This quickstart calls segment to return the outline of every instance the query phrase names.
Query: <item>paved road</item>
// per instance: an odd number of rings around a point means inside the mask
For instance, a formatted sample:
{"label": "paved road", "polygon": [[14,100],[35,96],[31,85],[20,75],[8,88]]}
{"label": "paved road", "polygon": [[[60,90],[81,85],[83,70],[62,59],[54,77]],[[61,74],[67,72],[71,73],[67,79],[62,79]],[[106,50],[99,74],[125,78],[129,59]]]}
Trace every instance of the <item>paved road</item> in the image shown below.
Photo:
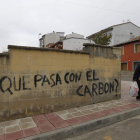
{"label": "paved road", "polygon": [[134,76],[121,76],[121,80],[124,81],[132,81],[133,77]]}
{"label": "paved road", "polygon": [[131,118],[127,120],[119,122],[114,124],[95,131],[83,134],[82,134],[79,136],[71,138],[66,139],[69,140],[140,140],[140,114],[139,116]]}

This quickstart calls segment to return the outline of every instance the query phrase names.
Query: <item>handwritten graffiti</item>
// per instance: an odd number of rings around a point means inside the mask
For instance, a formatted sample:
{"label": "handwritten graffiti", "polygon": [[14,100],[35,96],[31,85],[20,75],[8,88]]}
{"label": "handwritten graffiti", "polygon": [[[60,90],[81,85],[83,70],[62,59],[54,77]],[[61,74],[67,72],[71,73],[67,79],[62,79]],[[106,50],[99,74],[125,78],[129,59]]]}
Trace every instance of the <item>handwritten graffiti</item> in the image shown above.
{"label": "handwritten graffiti", "polygon": [[[88,94],[92,97],[96,95],[96,96],[113,92],[115,91],[117,93],[118,88],[119,84],[117,79],[114,79],[112,82],[108,83],[104,83],[100,82],[99,78],[97,78],[97,74],[95,74],[95,70],[90,70],[86,71],[86,81],[91,82],[92,82],[92,86],[89,87],[89,85],[80,85],[77,89],[77,94],[80,96],[86,96],[86,94]],[[51,87],[52,87],[63,84],[63,82],[69,84],[73,82],[75,82],[75,83],[80,81],[83,73],[82,72],[78,73],[80,74],[67,72],[67,73],[64,74],[64,77],[60,77],[60,76],[58,73],[54,74],[49,75],[51,76],[46,75],[42,75],[40,74],[34,75],[34,87],[43,86],[46,84]],[[11,94],[13,94],[12,90],[12,86],[15,91],[26,90],[31,90],[31,88],[29,88],[30,78],[29,74],[27,77],[27,75],[25,76],[19,77],[17,80],[15,76],[12,79],[7,76],[5,76],[0,79],[0,89],[3,93],[7,91]],[[3,87],[3,84],[6,80],[7,82],[6,87]]]}
{"label": "handwritten graffiti", "polygon": [[[116,82],[117,84],[115,91],[117,94],[117,89],[119,84],[117,79],[114,79],[114,80],[112,83],[107,83],[103,84],[102,82],[97,83],[99,84],[93,83],[92,86],[91,91],[90,88],[89,89],[88,85],[82,86],[84,85],[79,86],[79,88],[77,90],[77,94],[80,96],[84,96],[88,93],[91,97],[95,95],[100,95],[105,93],[106,95],[109,91],[110,93],[114,91],[114,85],[115,87],[114,81]],[[87,71],[86,74],[87,81],[92,81],[90,82],[94,81],[92,82],[99,80],[99,78],[95,78],[95,70],[92,71],[91,69],[91,71]],[[84,87],[84,93],[81,92]]]}
{"label": "handwritten graffiti", "polygon": [[[88,86],[89,85],[85,85],[85,87],[82,86],[84,85],[79,86],[79,88],[77,90],[77,94],[80,96],[84,96],[88,93],[91,97],[95,95],[100,95],[106,93],[104,94],[110,93],[114,91],[114,85],[115,87],[114,82],[114,81],[111,83],[106,83],[104,84],[100,82],[98,84],[94,83],[92,85],[92,89],[90,90]],[[117,84],[115,92],[117,93],[118,81],[115,79],[114,79]],[[81,91],[83,87],[84,88],[84,92],[82,95]]]}
{"label": "handwritten graffiti", "polygon": [[[51,87],[55,86],[59,84],[62,84],[62,81],[60,76],[57,72],[57,74],[54,74],[50,75],[49,79],[46,75],[42,76],[44,75],[35,75],[34,78],[34,86],[37,87],[37,83],[39,82],[43,83],[40,85],[43,86],[45,82],[49,84],[47,85],[51,85]],[[82,72],[78,75],[77,73],[73,74],[75,73],[68,73],[70,72],[66,73],[64,76],[64,79],[65,83],[69,84],[71,82],[76,81],[74,82],[80,81]],[[50,84],[52,81],[53,84],[52,85]]]}
{"label": "handwritten graffiti", "polygon": [[[10,94],[13,94],[10,89],[12,87],[12,83],[10,78],[6,76],[5,76],[1,78],[0,81],[0,88],[2,92],[9,91]],[[8,79],[10,84],[7,86],[7,89],[3,89],[3,88],[2,84],[5,79]]]}

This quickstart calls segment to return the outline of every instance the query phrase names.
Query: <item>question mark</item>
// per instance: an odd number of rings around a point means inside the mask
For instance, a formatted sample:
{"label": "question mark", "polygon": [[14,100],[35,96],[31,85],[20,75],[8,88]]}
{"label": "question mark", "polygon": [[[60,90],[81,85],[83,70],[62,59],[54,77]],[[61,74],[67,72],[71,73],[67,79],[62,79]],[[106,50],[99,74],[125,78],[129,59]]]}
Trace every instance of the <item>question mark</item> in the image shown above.
{"label": "question mark", "polygon": [[117,85],[115,91],[117,94],[117,89],[119,84],[117,79],[113,79],[115,80],[116,83],[117,81]]}

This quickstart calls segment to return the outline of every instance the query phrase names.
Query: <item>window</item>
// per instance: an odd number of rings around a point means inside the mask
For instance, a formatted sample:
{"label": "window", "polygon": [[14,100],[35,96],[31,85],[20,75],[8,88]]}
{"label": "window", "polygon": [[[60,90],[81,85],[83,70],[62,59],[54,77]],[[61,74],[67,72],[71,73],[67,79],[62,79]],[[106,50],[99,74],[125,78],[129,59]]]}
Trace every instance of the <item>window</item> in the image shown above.
{"label": "window", "polygon": [[137,44],[136,47],[136,53],[140,53],[140,44]]}
{"label": "window", "polygon": [[128,70],[127,66],[128,68],[127,63],[128,62],[123,62],[122,64],[121,62],[121,70]]}
{"label": "window", "polygon": [[133,62],[133,70],[135,71],[137,67],[138,64],[140,64],[140,61],[137,61]]}
{"label": "window", "polygon": [[58,47],[62,47],[62,45],[60,44],[58,44]]}
{"label": "window", "polygon": [[138,43],[134,45],[134,52],[136,53],[140,53],[140,43]]}
{"label": "window", "polygon": [[121,55],[124,55],[124,47],[120,47],[122,48],[121,51]]}

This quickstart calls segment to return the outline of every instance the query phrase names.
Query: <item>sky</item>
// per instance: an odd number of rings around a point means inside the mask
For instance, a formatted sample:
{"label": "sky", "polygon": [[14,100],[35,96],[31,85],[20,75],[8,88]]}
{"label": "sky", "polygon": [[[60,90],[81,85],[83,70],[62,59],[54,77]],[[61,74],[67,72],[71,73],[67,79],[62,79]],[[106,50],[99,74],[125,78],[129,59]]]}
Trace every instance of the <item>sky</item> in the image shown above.
{"label": "sky", "polygon": [[39,37],[42,37],[38,34],[45,34],[53,32],[53,31],[58,32],[65,32],[65,35],[73,32],[84,35],[86,37],[101,30],[114,25],[123,23],[123,19],[125,22],[128,20],[140,27],[140,0],[81,0],[0,0],[0,52],[7,51],[8,45],[29,46],[34,47],[39,47]]}

